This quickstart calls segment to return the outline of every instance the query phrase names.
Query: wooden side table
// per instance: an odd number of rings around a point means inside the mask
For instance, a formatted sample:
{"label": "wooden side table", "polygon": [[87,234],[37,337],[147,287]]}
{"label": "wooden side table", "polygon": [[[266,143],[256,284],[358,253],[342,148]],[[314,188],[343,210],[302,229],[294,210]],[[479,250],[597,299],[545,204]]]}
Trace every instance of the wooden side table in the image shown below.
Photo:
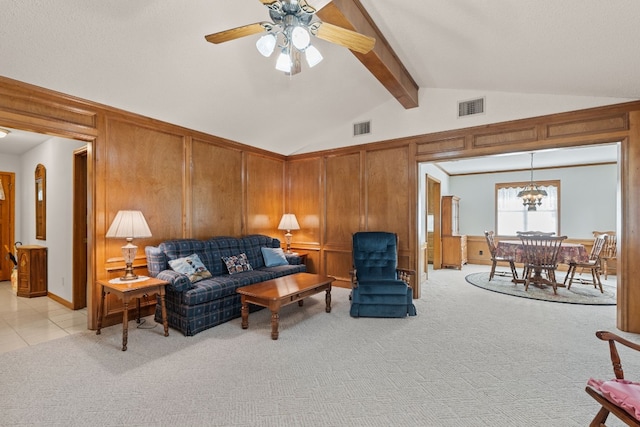
{"label": "wooden side table", "polygon": [[157,294],[160,299],[164,332],[165,337],[169,335],[165,299],[165,288],[168,282],[155,278],[147,278],[146,280],[138,281],[119,281],[119,279],[97,281],[101,288],[101,297],[98,309],[98,322],[96,334],[101,334],[101,330],[104,314],[105,305],[104,301],[107,293],[113,293],[121,298],[124,304],[123,315],[122,351],[127,351],[128,329],[128,307],[130,299],[137,298],[137,320],[140,321],[140,298],[149,294]]}

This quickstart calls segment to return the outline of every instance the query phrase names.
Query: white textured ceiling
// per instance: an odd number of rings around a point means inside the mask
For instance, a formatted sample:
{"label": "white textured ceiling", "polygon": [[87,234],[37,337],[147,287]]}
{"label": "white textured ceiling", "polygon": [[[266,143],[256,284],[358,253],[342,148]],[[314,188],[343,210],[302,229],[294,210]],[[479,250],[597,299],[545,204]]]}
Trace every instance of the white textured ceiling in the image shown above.
{"label": "white textured ceiling", "polygon": [[[424,120],[413,110],[405,111],[349,51],[318,39],[315,43],[326,58],[320,65],[289,78],[274,70],[275,58],[260,57],[254,46],[257,35],[219,45],[205,42],[204,35],[253,22],[268,20],[267,10],[256,0],[22,0],[0,0],[3,20],[0,30],[0,75],[48,88],[283,154],[304,152],[313,134],[316,148],[327,131],[326,145],[332,147],[363,142],[351,139],[335,141],[329,130],[341,126],[349,130],[353,120],[386,107],[391,102],[401,120]],[[423,91],[445,89],[632,99],[640,99],[640,43],[637,19],[640,15],[640,1],[634,0],[451,0],[360,0]],[[405,136],[400,125],[388,137]],[[421,105],[430,100],[421,97]]]}

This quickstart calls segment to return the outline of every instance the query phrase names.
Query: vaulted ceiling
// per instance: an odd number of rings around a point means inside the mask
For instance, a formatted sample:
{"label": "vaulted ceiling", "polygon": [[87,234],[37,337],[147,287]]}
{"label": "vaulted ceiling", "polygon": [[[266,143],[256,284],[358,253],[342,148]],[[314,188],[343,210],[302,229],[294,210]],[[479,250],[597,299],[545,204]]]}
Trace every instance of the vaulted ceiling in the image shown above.
{"label": "vaulted ceiling", "polygon": [[[319,12],[320,19],[376,36],[378,43],[372,54],[356,56],[346,49],[322,40],[313,41],[325,58],[321,64],[291,77],[274,70],[275,58],[264,58],[255,49],[256,35],[218,45],[205,42],[204,35],[270,18],[264,6],[258,0],[126,0],[44,0],[18,1],[2,0],[3,23],[0,27],[0,75],[280,153],[289,154],[356,144],[426,132],[640,99],[640,49],[637,26],[640,4],[637,0],[563,0],[480,1],[406,0],[335,0]],[[486,95],[487,114],[469,121],[456,121],[454,101]],[[370,136],[352,138],[352,123],[374,117]],[[328,2],[307,0],[314,5]]]}

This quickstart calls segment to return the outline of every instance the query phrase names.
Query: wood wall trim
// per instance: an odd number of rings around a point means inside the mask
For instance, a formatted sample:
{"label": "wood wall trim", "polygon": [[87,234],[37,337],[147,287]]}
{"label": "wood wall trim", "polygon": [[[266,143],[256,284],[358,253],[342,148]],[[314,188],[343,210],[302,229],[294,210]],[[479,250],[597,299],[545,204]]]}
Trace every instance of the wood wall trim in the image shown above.
{"label": "wood wall trim", "polygon": [[466,145],[466,137],[455,137],[437,141],[421,143],[416,143],[417,151],[417,155],[439,153],[446,153],[454,151],[455,152],[464,150]]}
{"label": "wood wall trim", "polygon": [[505,144],[513,144],[515,143],[520,144],[528,142],[536,141],[539,139],[536,126],[530,126],[530,127],[508,130],[501,130],[503,131],[474,135],[472,138],[472,144],[473,148],[480,148],[496,146],[500,146]]}
{"label": "wood wall trim", "polygon": [[419,87],[366,10],[358,0],[334,0],[317,12],[318,17],[323,21],[367,35],[376,39],[374,49],[366,54],[351,51],[360,61],[398,101],[406,109],[414,108],[419,106]]}
{"label": "wood wall trim", "polygon": [[628,113],[621,113],[590,120],[580,120],[549,124],[546,128],[546,138],[553,138],[591,134],[595,134],[604,132],[623,131],[627,131],[629,127]]}

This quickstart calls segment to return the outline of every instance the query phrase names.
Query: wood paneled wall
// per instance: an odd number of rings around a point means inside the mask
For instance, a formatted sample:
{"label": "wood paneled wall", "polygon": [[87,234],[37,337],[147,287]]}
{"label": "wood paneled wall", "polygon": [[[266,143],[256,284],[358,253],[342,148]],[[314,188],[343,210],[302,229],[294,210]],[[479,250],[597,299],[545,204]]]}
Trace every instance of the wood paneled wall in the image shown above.
{"label": "wood paneled wall", "polygon": [[[258,232],[281,237],[277,224],[284,210],[297,214],[302,229],[293,233],[294,247],[310,251],[308,261],[312,270],[347,280],[351,264],[351,233],[360,230],[386,229],[400,235],[400,266],[418,269],[417,253],[419,248],[417,224],[418,163],[442,159],[452,159],[527,150],[615,142],[621,142],[620,176],[621,204],[619,227],[617,327],[624,331],[640,333],[640,263],[635,261],[640,253],[640,141],[640,102],[629,103],[381,142],[295,156],[288,158],[241,144],[8,79],[0,76],[0,125],[88,142],[89,210],[89,286],[88,294],[89,328],[95,328],[97,301],[96,279],[114,276],[119,273],[109,267],[120,263],[120,242],[105,240],[104,235],[118,209],[140,208],[147,217],[154,237],[136,242],[140,248],[174,237],[204,238],[215,235],[239,235]],[[119,321],[118,305],[113,301],[106,324]],[[136,263],[144,274],[144,255],[140,254]],[[414,295],[420,294],[420,286],[415,286]]]}
{"label": "wood paneled wall", "polygon": [[[146,274],[144,248],[171,238],[191,237],[202,239],[218,235],[238,236],[255,233],[281,236],[277,226],[284,209],[284,180],[286,159],[282,156],[238,143],[108,107],[81,100],[8,79],[0,78],[0,123],[4,126],[88,141],[89,209],[89,286],[87,300],[90,328],[96,327],[98,292],[94,282],[98,279],[116,277],[121,274],[123,263],[120,248],[125,242],[103,238],[118,209],[142,210],[154,237],[134,240],[138,248],[135,264],[138,274]],[[105,325],[121,322],[122,303],[116,298],[108,298]],[[149,313],[153,308],[153,300],[145,304]]]}
{"label": "wood paneled wall", "polygon": [[412,182],[415,177],[414,165],[409,146],[380,147],[370,150],[363,148],[343,154],[328,154],[312,157],[302,157],[288,161],[287,202],[301,223],[301,229],[294,234],[293,248],[309,250],[317,261],[318,272],[336,277],[341,282],[349,282],[349,273],[352,268],[352,233],[364,230],[382,230],[396,232],[399,237],[399,262],[404,268],[411,265],[415,256],[414,243],[411,237],[414,232],[415,187]]}

